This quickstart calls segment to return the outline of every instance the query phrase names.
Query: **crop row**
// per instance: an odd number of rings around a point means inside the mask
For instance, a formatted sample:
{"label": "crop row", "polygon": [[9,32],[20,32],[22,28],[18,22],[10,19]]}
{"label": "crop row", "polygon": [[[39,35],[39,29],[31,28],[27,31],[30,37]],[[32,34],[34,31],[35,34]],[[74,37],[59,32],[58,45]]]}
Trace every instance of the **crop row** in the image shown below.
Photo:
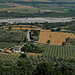
{"label": "crop row", "polygon": [[50,46],[46,46],[44,49],[44,51],[42,55],[43,55],[43,57],[47,56],[46,57],[48,56],[60,58],[74,58],[75,56],[75,47],[73,46],[60,46],[52,45],[48,45]]}
{"label": "crop row", "polygon": [[0,60],[3,61],[10,61],[8,62],[12,61],[10,62],[14,63],[18,60],[19,56],[20,55],[16,55],[10,54],[12,55],[8,54],[0,54]]}

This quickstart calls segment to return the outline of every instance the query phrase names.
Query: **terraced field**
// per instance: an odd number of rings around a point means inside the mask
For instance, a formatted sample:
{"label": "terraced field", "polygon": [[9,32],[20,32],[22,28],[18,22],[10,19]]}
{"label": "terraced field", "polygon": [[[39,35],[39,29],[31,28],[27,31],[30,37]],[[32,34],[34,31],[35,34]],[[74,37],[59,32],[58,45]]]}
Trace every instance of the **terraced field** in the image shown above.
{"label": "terraced field", "polygon": [[68,59],[75,58],[75,47],[69,46],[60,46],[52,45],[48,45],[50,46],[45,46],[44,51],[42,55],[44,56],[42,57],[48,57],[48,56],[60,58],[67,58]]}

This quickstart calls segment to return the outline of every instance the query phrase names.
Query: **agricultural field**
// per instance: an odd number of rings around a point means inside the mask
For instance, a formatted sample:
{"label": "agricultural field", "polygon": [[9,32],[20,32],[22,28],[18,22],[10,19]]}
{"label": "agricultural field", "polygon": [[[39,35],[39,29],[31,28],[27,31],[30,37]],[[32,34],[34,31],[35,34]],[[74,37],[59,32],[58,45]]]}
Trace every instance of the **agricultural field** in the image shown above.
{"label": "agricultural field", "polygon": [[5,29],[0,29],[0,48],[4,49],[5,48],[10,47],[16,45],[22,45],[24,42],[24,40],[27,35],[27,31],[23,30],[5,30],[7,29],[3,30]]}
{"label": "agricultural field", "polygon": [[40,62],[46,62],[54,66],[55,65],[57,64],[60,65],[60,66],[69,64],[70,66],[75,67],[75,66],[74,62],[69,62],[73,59],[74,61],[75,57],[75,47],[73,46],[64,46],[50,45],[44,45],[40,48],[45,51],[41,52],[43,53],[26,53],[26,54],[28,58],[29,59],[24,59],[26,60],[22,59],[25,61],[28,60],[32,63],[31,64],[35,66],[36,65]]}
{"label": "agricultural field", "polygon": [[42,12],[46,11],[40,8],[37,8],[29,5],[25,5],[27,4],[23,5],[14,3],[0,3],[0,11],[4,11],[7,10],[9,12],[16,12],[29,13],[33,13],[33,11],[36,13],[38,13],[38,10],[42,10],[40,11]]}
{"label": "agricultural field", "polygon": [[47,46],[49,45],[45,46],[44,51],[42,55],[44,57],[49,57],[47,56],[59,58],[72,59],[72,58],[75,59],[75,46],[61,46],[51,45]]}
{"label": "agricultural field", "polygon": [[16,45],[18,43],[14,43],[4,42],[0,42],[0,49],[8,49],[8,48]]}
{"label": "agricultural field", "polygon": [[62,42],[64,42],[66,38],[70,37],[71,38],[75,38],[74,34],[70,33],[57,32],[44,31],[41,31],[40,34],[39,38],[39,42],[46,43],[47,43],[48,40],[50,40],[50,44],[62,45]]}
{"label": "agricultural field", "polygon": [[[34,13],[38,13],[40,9],[40,12],[44,12],[47,11],[47,12],[55,11],[55,12],[66,12],[66,13],[69,12],[69,10],[75,10],[75,3],[74,3],[75,1],[73,0],[70,1],[70,0],[68,0],[66,1],[64,0],[64,1],[61,0],[13,0],[13,1],[7,0],[7,1],[6,0],[0,0],[1,1],[5,2],[5,3],[0,3],[0,9],[2,11],[6,10],[10,12],[24,12],[24,13],[33,13],[34,10]],[[56,3],[56,2],[59,2],[59,3]],[[68,3],[68,2],[71,2],[71,3]],[[67,3],[65,4],[65,2]],[[10,2],[8,3],[8,2]],[[52,3],[51,2],[52,2]],[[63,2],[63,3],[62,2]],[[61,4],[62,3],[62,4]]]}
{"label": "agricultural field", "polygon": [[36,28],[40,28],[41,27],[30,25],[9,25],[7,26],[1,26],[0,28],[3,29],[9,29],[10,26],[12,30],[13,29],[17,29],[21,30],[22,29],[26,29],[31,30]]}
{"label": "agricultural field", "polygon": [[17,30],[19,31],[24,30],[22,31],[27,30],[25,31],[30,30],[44,30],[42,28],[37,26],[31,25],[10,25],[6,26],[1,26],[0,29],[6,29],[4,30],[8,29],[8,31],[10,27],[12,31]]}
{"label": "agricultural field", "polygon": [[[6,63],[9,63],[13,65],[15,63],[18,61],[18,58],[19,58],[20,54],[7,54],[7,53],[0,53],[0,61],[1,61],[6,64]],[[13,63],[13,64],[12,63]]]}

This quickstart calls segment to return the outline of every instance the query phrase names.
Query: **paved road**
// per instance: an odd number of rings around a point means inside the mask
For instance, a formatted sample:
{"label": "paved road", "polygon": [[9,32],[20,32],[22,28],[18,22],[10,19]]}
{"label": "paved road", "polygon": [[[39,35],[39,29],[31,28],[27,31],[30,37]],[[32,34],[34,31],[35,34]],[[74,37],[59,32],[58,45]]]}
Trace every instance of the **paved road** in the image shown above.
{"label": "paved road", "polygon": [[25,43],[20,47],[22,48],[26,43]]}
{"label": "paved road", "polygon": [[28,30],[27,35],[28,42],[29,41],[31,41],[30,36],[30,30]]}

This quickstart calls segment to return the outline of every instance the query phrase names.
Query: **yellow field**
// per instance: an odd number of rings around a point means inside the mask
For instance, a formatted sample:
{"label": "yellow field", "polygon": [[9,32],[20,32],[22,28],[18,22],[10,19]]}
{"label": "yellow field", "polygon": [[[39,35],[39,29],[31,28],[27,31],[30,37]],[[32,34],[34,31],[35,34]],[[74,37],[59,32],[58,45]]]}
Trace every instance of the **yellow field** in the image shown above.
{"label": "yellow field", "polygon": [[[32,26],[32,29],[31,27],[30,29],[31,25],[11,25],[11,29],[15,30],[13,29],[18,30],[22,29],[25,30],[25,29],[32,30],[41,30],[40,27],[36,26]],[[9,26],[3,26],[1,27],[0,28],[1,29],[9,29]]]}
{"label": "yellow field", "polygon": [[71,38],[75,38],[74,34],[70,33],[65,33],[55,32],[45,31],[41,31],[40,34],[39,38],[39,42],[46,43],[47,43],[47,40],[50,40],[50,44],[62,45],[62,42],[65,41],[66,38],[70,37]]}

